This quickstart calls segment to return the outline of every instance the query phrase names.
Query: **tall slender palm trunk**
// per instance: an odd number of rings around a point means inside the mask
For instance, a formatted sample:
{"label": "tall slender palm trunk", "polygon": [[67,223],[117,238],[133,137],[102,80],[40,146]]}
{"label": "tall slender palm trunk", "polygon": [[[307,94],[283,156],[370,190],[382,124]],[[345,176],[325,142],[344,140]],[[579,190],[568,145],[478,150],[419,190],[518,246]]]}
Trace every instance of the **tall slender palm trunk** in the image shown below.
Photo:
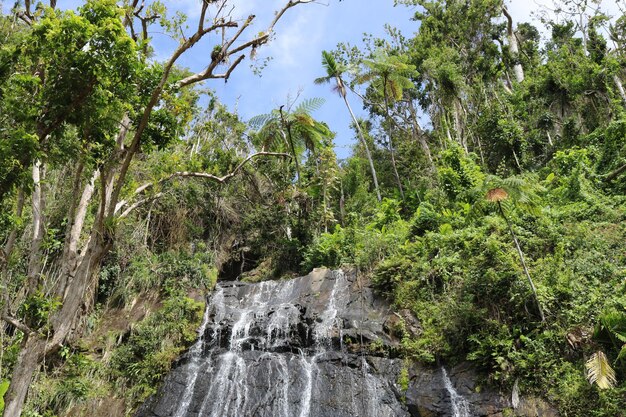
{"label": "tall slender palm trunk", "polygon": [[370,167],[372,174],[373,179],[378,201],[382,201],[376,172],[372,156],[358,121],[355,116],[347,98],[347,94],[342,90],[342,96],[353,121],[356,127],[359,138],[363,144]]}

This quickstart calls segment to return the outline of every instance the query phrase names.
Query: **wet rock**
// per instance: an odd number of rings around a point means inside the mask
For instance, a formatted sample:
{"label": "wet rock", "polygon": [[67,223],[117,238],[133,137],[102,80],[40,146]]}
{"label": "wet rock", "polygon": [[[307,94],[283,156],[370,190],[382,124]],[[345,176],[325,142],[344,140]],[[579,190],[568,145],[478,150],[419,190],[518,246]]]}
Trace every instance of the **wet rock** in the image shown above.
{"label": "wet rock", "polygon": [[[449,370],[449,377],[441,370],[414,365],[409,368],[409,388],[403,393],[398,383],[405,361],[394,358],[400,344],[395,330],[398,326],[415,335],[422,331],[419,323],[408,311],[393,313],[386,302],[375,295],[368,283],[357,278],[354,273],[319,269],[306,276],[290,280],[247,284],[239,282],[221,283],[210,298],[198,342],[177,362],[158,393],[139,408],[137,417],[364,417],[417,417],[444,416],[467,417],[454,411],[460,404],[474,416],[498,415],[510,406],[509,401],[499,393],[487,391],[476,392],[476,375],[469,366],[463,365]],[[544,412],[540,406],[525,402],[528,410]],[[537,414],[551,417],[556,414]]]}

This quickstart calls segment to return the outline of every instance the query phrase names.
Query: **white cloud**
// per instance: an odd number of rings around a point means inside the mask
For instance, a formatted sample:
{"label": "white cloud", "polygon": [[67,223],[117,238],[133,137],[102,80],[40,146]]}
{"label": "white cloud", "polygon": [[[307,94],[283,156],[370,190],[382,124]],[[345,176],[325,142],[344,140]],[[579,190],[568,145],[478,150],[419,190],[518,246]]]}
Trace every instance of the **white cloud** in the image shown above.
{"label": "white cloud", "polygon": [[[563,1],[559,0],[511,0],[507,2],[507,6],[511,14],[516,21],[515,23],[528,22],[533,24],[542,32],[543,36],[547,36],[547,30],[540,21],[539,18],[543,13],[548,17],[557,21],[565,16],[558,16],[555,12],[559,7],[563,7]],[[621,13],[615,0],[601,0],[599,7],[601,11],[615,19],[621,15]],[[593,10],[589,7],[589,13]]]}
{"label": "white cloud", "polygon": [[286,25],[279,23],[276,29],[278,33],[276,37],[268,46],[266,53],[273,57],[278,67],[290,71],[296,67],[302,67],[303,59],[310,55],[311,51],[320,51],[326,25],[325,11],[321,11],[311,7],[305,7],[295,10],[289,10],[295,14],[295,16],[290,16]]}

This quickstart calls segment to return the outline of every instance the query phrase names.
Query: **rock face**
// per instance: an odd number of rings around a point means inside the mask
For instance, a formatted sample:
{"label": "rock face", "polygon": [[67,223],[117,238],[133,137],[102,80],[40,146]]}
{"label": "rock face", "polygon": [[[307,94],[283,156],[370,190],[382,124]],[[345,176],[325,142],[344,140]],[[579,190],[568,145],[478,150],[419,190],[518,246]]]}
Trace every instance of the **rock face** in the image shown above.
{"label": "rock face", "polygon": [[[219,284],[211,296],[197,342],[180,360],[168,376],[159,392],[140,407],[135,417],[360,417],[499,416],[511,404],[497,393],[474,393],[474,373],[467,367],[453,368],[448,376],[444,369],[427,369],[413,366],[408,370],[409,388],[404,393],[398,383],[404,365],[402,360],[393,357],[398,344],[391,330],[399,317],[391,313],[386,303],[375,296],[370,287],[361,284],[354,274],[341,271],[317,270],[307,276],[285,281],[275,281],[252,284],[233,282]],[[540,415],[553,416],[547,411]]]}

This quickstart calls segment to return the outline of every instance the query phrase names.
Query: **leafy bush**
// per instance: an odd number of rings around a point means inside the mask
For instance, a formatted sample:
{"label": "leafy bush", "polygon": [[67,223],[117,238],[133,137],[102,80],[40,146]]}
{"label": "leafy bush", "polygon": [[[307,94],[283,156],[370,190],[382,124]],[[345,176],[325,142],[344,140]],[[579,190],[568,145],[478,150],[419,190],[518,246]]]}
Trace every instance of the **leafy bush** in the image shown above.
{"label": "leafy bush", "polygon": [[165,301],[163,307],[135,326],[132,330],[126,341],[113,352],[110,362],[110,376],[123,382],[124,386],[129,389],[127,397],[132,404],[139,402],[155,392],[159,382],[169,370],[175,358],[197,338],[196,330],[202,317],[203,309],[203,304],[186,297],[178,296]]}

